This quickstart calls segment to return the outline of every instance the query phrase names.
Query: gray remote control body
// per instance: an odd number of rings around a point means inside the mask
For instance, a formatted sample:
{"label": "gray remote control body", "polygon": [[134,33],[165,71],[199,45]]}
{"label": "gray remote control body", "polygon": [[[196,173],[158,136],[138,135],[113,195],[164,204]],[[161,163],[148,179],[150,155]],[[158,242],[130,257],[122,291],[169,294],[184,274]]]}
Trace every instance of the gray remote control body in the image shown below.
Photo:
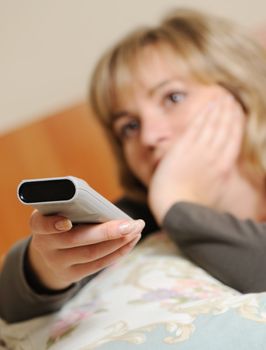
{"label": "gray remote control body", "polygon": [[17,192],[18,198],[23,204],[32,206],[32,207],[37,209],[44,215],[61,215],[68,218],[74,223],[100,223],[116,219],[130,219],[129,216],[96,191],[83,180],[73,176],[67,176],[65,177],[60,177],[24,180],[19,184]]}

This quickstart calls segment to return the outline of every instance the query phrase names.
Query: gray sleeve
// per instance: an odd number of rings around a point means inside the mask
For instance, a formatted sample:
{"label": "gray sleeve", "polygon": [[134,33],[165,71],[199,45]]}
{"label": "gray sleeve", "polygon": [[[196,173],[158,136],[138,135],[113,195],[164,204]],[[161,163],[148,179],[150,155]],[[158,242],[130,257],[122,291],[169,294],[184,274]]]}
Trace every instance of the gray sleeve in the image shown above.
{"label": "gray sleeve", "polygon": [[0,317],[10,323],[23,321],[35,317],[44,315],[58,310],[81,289],[83,285],[87,283],[92,277],[89,277],[74,285],[72,287],[61,293],[52,294],[39,294],[30,287],[26,280],[24,272],[24,262],[26,250],[30,239],[24,239],[26,240],[19,241],[9,252],[5,259],[4,265],[0,274]]}
{"label": "gray sleeve", "polygon": [[219,213],[214,210],[192,203],[181,202],[173,205],[167,213],[164,219],[163,226],[171,238],[192,261],[207,271],[222,282],[239,291],[245,293],[266,291],[266,223],[257,223],[251,220],[240,220],[233,216],[227,213]]}

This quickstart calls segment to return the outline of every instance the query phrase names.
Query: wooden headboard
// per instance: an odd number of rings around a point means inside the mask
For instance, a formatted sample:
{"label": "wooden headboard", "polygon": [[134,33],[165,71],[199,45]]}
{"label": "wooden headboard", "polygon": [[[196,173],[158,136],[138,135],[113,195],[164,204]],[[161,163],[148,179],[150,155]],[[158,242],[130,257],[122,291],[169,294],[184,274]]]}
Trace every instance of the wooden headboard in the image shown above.
{"label": "wooden headboard", "polygon": [[92,116],[85,103],[82,103],[66,110],[31,123],[0,137],[0,160],[1,168],[0,177],[1,209],[0,232],[0,256],[6,252],[15,241],[29,234],[28,224],[31,208],[21,205],[16,195],[17,184],[23,179],[72,175],[83,178],[93,187],[112,201],[123,193],[118,184],[113,156],[105,139],[101,129]]}

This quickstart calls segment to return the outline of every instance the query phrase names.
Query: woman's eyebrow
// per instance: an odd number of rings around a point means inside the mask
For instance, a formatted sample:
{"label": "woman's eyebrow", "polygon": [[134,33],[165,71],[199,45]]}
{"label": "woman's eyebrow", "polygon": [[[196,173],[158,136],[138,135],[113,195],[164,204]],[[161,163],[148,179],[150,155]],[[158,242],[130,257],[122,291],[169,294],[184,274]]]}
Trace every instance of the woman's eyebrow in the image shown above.
{"label": "woman's eyebrow", "polygon": [[111,123],[115,123],[117,120],[123,117],[125,117],[129,115],[129,112],[125,110],[123,111],[124,110],[112,113],[111,118]]}
{"label": "woman's eyebrow", "polygon": [[157,90],[159,90],[165,86],[170,84],[174,82],[179,82],[180,84],[180,81],[176,79],[166,79],[168,80],[164,80],[160,82],[153,87],[148,90],[148,95],[151,96],[155,94]]}

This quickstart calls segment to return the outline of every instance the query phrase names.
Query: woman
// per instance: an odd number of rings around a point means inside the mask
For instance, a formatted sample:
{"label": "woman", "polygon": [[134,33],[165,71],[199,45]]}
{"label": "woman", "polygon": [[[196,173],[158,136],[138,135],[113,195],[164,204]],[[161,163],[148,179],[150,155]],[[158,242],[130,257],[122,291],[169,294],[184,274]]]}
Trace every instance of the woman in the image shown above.
{"label": "woman", "polygon": [[[117,204],[134,217],[140,217],[146,221],[146,234],[161,226],[192,260],[225,283],[243,292],[266,290],[264,275],[266,238],[263,220],[266,214],[264,180],[266,164],[263,157],[265,146],[265,119],[266,107],[263,96],[266,85],[266,53],[249,38],[230,23],[192,11],[179,10],[157,27],[141,29],[127,36],[105,54],[99,62],[92,78],[90,100],[96,115],[103,125],[114,148],[120,167],[120,177],[127,196]],[[57,217],[44,217],[34,211],[30,223],[32,235],[30,239],[19,243],[8,255],[0,279],[0,316],[10,322],[23,320],[57,310],[100,270],[130,251],[140,238],[144,224],[142,220],[128,222],[114,221],[99,225],[86,225],[73,227],[69,220]],[[10,274],[18,277],[10,281]]]}

